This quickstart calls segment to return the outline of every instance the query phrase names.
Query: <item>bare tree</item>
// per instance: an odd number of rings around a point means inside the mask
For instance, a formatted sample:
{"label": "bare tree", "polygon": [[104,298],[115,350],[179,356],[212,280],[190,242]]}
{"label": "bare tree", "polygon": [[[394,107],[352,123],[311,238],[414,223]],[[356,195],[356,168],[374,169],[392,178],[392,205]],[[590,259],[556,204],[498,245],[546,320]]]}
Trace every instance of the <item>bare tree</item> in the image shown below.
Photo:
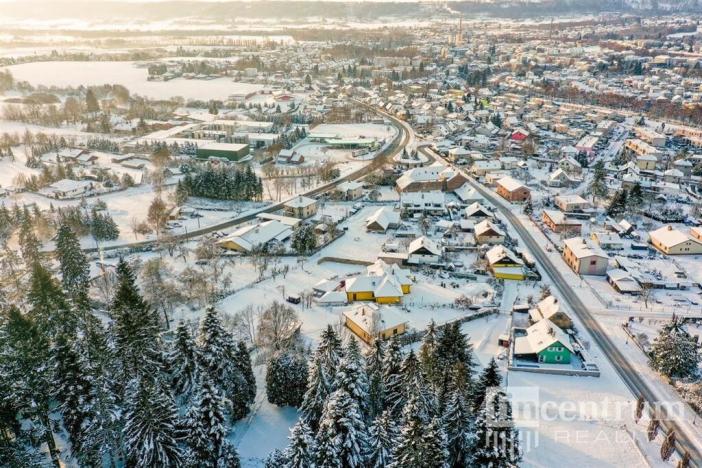
{"label": "bare tree", "polygon": [[297,314],[292,308],[283,303],[273,301],[273,303],[261,313],[257,329],[258,339],[258,344],[270,350],[281,350],[287,346],[294,335],[300,324]]}

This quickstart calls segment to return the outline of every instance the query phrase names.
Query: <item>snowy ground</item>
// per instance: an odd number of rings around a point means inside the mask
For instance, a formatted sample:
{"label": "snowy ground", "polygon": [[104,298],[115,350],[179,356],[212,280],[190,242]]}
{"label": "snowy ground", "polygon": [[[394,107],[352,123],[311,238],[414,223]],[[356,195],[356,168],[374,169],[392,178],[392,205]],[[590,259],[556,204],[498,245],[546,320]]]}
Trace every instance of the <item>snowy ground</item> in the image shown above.
{"label": "snowy ground", "polygon": [[187,99],[224,99],[233,94],[247,94],[263,89],[261,85],[235,82],[229,78],[220,78],[212,80],[188,80],[179,78],[166,82],[147,80],[148,72],[144,67],[137,68],[134,62],[76,62],[67,61],[63,62],[34,62],[6,67],[17,81],[26,81],[35,86],[42,85],[46,86],[71,87],[111,84],[122,84],[132,93],[156,99],[166,99],[177,96]]}

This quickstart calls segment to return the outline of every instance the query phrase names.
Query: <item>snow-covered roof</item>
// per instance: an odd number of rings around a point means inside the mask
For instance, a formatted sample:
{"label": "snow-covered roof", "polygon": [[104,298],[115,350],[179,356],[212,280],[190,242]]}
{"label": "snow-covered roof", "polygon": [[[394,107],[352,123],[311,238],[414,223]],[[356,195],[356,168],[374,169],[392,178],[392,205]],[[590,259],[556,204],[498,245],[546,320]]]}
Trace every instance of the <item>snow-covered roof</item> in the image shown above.
{"label": "snow-covered roof", "polygon": [[523,263],[511,250],[501,245],[496,245],[486,252],[486,257],[488,264],[492,265],[497,263],[501,263],[505,258],[509,260],[513,263],[520,265]]}
{"label": "snow-covered roof", "polygon": [[271,241],[276,240],[281,241],[289,237],[292,233],[292,229],[288,226],[276,220],[271,220],[262,223],[242,227],[230,235],[220,240],[218,243],[223,244],[229,242],[233,242],[240,246],[244,249],[248,251],[259,245],[265,244]]}
{"label": "snow-covered roof", "polygon": [[384,230],[385,230],[391,225],[400,223],[400,215],[396,212],[387,207],[382,207],[377,210],[370,216],[366,220],[366,226],[376,223]]}
{"label": "snow-covered roof", "polygon": [[609,258],[605,251],[599,247],[594,245],[581,237],[576,237],[564,240],[564,245],[579,259],[595,256],[605,258]]}
{"label": "snow-covered roof", "polygon": [[553,345],[558,342],[573,353],[574,349],[566,332],[561,329],[548,319],[544,319],[537,322],[528,328],[526,336],[520,336],[515,338],[515,346],[514,351],[516,355],[532,354],[536,354]]}
{"label": "snow-covered roof", "polygon": [[510,176],[506,176],[498,180],[496,183],[506,189],[507,191],[512,192],[520,189],[526,186],[523,183],[517,180]]}
{"label": "snow-covered roof", "polygon": [[290,208],[303,208],[312,205],[316,203],[315,199],[300,195],[300,196],[294,198],[283,205]]}
{"label": "snow-covered roof", "polygon": [[395,327],[406,322],[406,313],[398,308],[390,306],[380,306],[370,303],[368,304],[361,304],[343,312],[344,316],[353,322],[366,332],[372,335],[379,332]]}
{"label": "snow-covered roof", "polygon": [[420,236],[422,237],[417,238],[410,243],[407,251],[411,254],[423,248],[427,250],[434,255],[441,255],[441,249],[431,240],[425,236]]}
{"label": "snow-covered roof", "polygon": [[649,232],[649,235],[652,241],[656,242],[667,248],[669,248],[687,241],[692,240],[699,243],[698,240],[686,234],[670,225],[666,225],[654,231]]}
{"label": "snow-covered roof", "polygon": [[498,236],[503,236],[506,234],[502,230],[489,220],[486,219],[475,225],[474,231],[476,236],[480,236],[486,233],[491,230]]}
{"label": "snow-covered roof", "polygon": [[466,182],[454,191],[457,197],[464,202],[469,202],[476,201],[480,202],[484,201],[484,197],[474,188],[470,184]]}

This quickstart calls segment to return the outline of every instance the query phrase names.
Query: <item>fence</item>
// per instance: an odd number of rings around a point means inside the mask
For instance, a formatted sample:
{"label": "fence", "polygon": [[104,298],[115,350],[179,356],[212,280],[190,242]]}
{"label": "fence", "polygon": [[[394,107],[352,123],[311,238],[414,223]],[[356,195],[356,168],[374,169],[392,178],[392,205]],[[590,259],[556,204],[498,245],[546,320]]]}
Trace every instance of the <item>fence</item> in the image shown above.
{"label": "fence", "polygon": [[[461,324],[494,314],[498,313],[498,309],[490,309],[488,310],[482,311],[452,320],[436,326],[436,330],[440,331],[455,323]],[[417,342],[421,341],[428,331],[425,329],[411,332],[401,335],[397,338],[401,345],[405,346]]]}

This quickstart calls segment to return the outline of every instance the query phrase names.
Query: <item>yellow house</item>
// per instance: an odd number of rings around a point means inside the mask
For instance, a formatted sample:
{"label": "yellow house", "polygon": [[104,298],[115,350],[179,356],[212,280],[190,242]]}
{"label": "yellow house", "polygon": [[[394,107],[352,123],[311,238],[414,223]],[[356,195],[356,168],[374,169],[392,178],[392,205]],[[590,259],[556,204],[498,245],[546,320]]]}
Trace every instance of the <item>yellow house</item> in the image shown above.
{"label": "yellow house", "polygon": [[501,245],[497,245],[490,249],[486,254],[489,268],[492,272],[495,278],[509,280],[524,280],[526,276],[523,263],[512,251]]}
{"label": "yellow house", "polygon": [[691,235],[686,234],[674,228],[673,226],[668,225],[660,228],[654,231],[649,232],[652,245],[662,252],[668,255],[693,255],[702,254],[702,241],[694,236],[695,232]]}
{"label": "yellow house", "polygon": [[373,304],[362,304],[343,312],[345,326],[367,344],[372,344],[375,339],[388,339],[405,333],[407,329],[407,323],[404,319],[404,312],[391,306],[380,306]]}
{"label": "yellow house", "polygon": [[400,286],[403,294],[409,294],[411,290],[412,279],[408,270],[402,268],[396,264],[389,264],[379,258],[375,263],[367,267],[367,274],[373,276],[392,276]]}
{"label": "yellow house", "polygon": [[388,275],[381,276],[365,275],[360,275],[346,280],[345,285],[345,289],[347,296],[348,302],[359,301],[375,301],[379,303],[388,304],[399,303],[403,295],[403,289],[393,277]]}

